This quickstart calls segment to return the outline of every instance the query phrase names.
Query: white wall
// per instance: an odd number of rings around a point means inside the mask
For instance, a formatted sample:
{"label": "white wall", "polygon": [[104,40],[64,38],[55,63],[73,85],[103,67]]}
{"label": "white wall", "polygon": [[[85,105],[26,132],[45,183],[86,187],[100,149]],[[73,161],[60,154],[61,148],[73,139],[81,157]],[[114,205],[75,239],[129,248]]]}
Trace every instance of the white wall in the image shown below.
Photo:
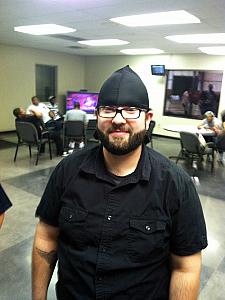
{"label": "white wall", "polygon": [[[85,87],[91,91],[99,91],[100,88],[105,79],[114,71],[128,64],[129,64],[131,68],[139,74],[146,86],[148,91],[150,102],[150,106],[154,112],[154,118],[157,123],[154,133],[159,134],[178,137],[178,134],[169,132],[163,129],[164,126],[170,124],[181,124],[185,125],[194,124],[198,124],[199,120],[163,116],[164,98],[166,79],[166,77],[152,76],[151,73],[151,64],[166,64],[166,69],[197,70],[225,70],[225,56],[212,56],[201,54],[193,54],[191,55],[169,55],[135,56],[104,56],[86,57],[85,62]],[[225,110],[225,74],[224,74],[221,93],[219,111]]]}
{"label": "white wall", "polygon": [[35,64],[40,64],[53,65],[58,67],[58,77],[57,90],[61,106],[67,90],[78,90],[84,87],[84,57],[60,53],[34,49],[1,45],[0,46],[0,103],[1,107],[0,114],[0,132],[12,130],[15,130],[14,117],[12,113],[13,109],[21,106],[25,108],[30,104],[30,100],[33,95],[35,95]]}

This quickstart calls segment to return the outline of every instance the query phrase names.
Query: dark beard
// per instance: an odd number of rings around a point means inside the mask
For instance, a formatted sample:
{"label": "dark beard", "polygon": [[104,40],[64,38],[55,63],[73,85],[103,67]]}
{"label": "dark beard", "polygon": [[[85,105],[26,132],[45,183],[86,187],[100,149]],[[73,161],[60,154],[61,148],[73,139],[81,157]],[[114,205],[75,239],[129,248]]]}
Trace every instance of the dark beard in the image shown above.
{"label": "dark beard", "polygon": [[113,129],[108,130],[106,134],[105,134],[100,130],[97,127],[97,132],[98,138],[101,142],[104,147],[111,153],[115,155],[124,155],[129,153],[133,151],[139,147],[140,145],[144,143],[144,141],[146,134],[146,129],[145,129],[134,134],[133,135],[131,131],[129,131],[130,134],[128,142],[124,143],[120,145],[118,143],[114,142],[114,143],[109,141],[109,134],[112,130]]}

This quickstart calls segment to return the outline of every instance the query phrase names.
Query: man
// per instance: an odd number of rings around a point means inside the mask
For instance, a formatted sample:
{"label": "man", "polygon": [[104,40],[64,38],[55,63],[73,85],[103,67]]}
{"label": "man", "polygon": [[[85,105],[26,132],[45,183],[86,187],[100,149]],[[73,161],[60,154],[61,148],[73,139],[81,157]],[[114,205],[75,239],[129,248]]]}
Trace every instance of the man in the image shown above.
{"label": "man", "polygon": [[[79,102],[75,102],[74,105],[74,109],[67,111],[65,117],[64,121],[80,121],[84,122],[84,125],[87,126],[88,122],[87,113],[84,111],[80,110],[80,104]],[[79,148],[82,149],[84,146],[84,141],[81,141],[79,144]],[[73,149],[75,146],[75,142],[70,142],[69,147]],[[70,153],[70,150],[69,151]]]}
{"label": "man", "polygon": [[65,159],[57,166],[50,179],[36,213],[40,220],[37,226],[33,248],[33,300],[41,300],[46,299],[48,285],[58,258],[57,299],[86,300],[100,299],[125,300],[178,300],[197,299],[201,264],[201,250],[207,246],[205,223],[199,199],[190,177],[173,163],[158,153],[144,145],[144,138],[152,116],[150,111],[147,91],[139,76],[127,66],[112,74],[104,83],[100,91],[97,109],[97,129],[101,144],[91,149],[74,153]]}
{"label": "man", "polygon": [[[15,108],[13,111],[14,116],[16,117],[16,121],[19,122],[27,122],[31,123],[36,127],[39,139],[41,138],[42,133],[45,128],[45,124],[44,124],[40,115],[37,111],[35,111],[34,109],[33,114],[26,114],[25,110],[21,107],[19,108]],[[63,147],[62,140],[60,136],[60,132],[55,130],[49,130],[49,135],[52,140],[54,140],[56,147],[56,154],[57,156],[61,156],[63,152]],[[41,149],[40,152],[44,152],[44,148],[45,144],[41,145]]]}
{"label": "man", "polygon": [[58,105],[56,101],[56,97],[55,96],[51,96],[47,99],[49,100],[49,105],[48,103],[47,107],[54,115],[53,120],[55,121],[55,125],[58,130],[61,130],[62,128],[63,117],[58,108]]}
{"label": "man", "polygon": [[42,118],[46,128],[52,127],[55,129],[54,117],[54,113],[50,111],[46,104],[40,102],[37,96],[33,96],[31,99],[32,104],[28,107],[26,113],[29,114],[34,115],[39,118]]}
{"label": "man", "polygon": [[37,130],[39,139],[41,136],[41,134],[44,128],[44,124],[40,115],[38,112],[34,111],[33,112],[32,114],[26,114],[24,108],[20,107],[13,109],[13,113],[16,118],[16,121],[19,122],[19,121],[32,123],[35,127]]}
{"label": "man", "polygon": [[0,229],[1,227],[4,219],[4,215],[7,210],[12,206],[12,204],[5,192],[4,189],[3,190],[1,183],[0,185]]}
{"label": "man", "polygon": [[205,129],[209,129],[216,132],[217,130],[221,130],[222,128],[222,123],[219,119],[215,117],[215,114],[211,111],[206,111],[204,115],[205,117],[202,122],[198,125],[198,129],[205,128]]}

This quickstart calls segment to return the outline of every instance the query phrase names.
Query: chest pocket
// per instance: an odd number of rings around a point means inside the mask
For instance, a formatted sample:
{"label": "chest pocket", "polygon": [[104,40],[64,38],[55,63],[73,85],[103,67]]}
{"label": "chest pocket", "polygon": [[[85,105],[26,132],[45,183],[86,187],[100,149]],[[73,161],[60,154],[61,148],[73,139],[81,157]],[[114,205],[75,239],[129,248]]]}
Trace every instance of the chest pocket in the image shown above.
{"label": "chest pocket", "polygon": [[162,220],[137,219],[130,219],[129,225],[128,244],[128,250],[131,261],[143,261],[150,258],[150,254],[151,256],[155,251],[156,253],[164,248],[165,248],[167,243],[165,238],[166,236],[165,232],[166,228],[166,221]]}
{"label": "chest pocket", "polygon": [[62,208],[59,215],[59,217],[60,238],[67,241],[67,243],[72,244],[78,249],[82,249],[85,247],[87,231],[86,230],[86,221],[88,213],[88,211],[81,209],[73,209],[65,207],[62,207]]}

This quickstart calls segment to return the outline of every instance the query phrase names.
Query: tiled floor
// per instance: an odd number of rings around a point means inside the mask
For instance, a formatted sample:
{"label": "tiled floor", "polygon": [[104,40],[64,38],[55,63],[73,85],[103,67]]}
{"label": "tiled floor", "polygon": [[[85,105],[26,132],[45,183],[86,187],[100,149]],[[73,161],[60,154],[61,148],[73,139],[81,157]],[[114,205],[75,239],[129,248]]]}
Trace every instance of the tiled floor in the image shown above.
{"label": "tiled floor", "polygon": [[[13,143],[16,140],[14,134],[0,136],[5,142],[0,143],[0,180],[10,198],[14,205],[7,213],[3,228],[0,232],[0,300],[27,300],[31,299],[31,282],[30,273],[31,249],[35,226],[37,221],[34,217],[35,209],[39,201],[49,177],[56,164],[62,159],[58,157],[54,157],[51,161],[46,153],[40,157],[38,166],[34,166],[34,156],[30,161],[28,157],[28,151],[25,147],[19,151],[17,162],[13,164],[13,158],[15,150]],[[196,187],[200,195],[201,200],[206,220],[209,241],[209,245],[203,253],[203,264],[201,280],[201,292],[199,298],[201,300],[225,300],[225,207],[225,168],[215,163],[215,173],[211,175],[209,166],[205,164],[204,169],[197,172],[200,183]],[[155,150],[159,151],[167,156],[172,155],[176,155],[179,151],[179,140],[158,137],[154,137],[153,141]],[[56,274],[55,272],[47,295],[49,300],[55,299],[54,284],[56,280]],[[182,167],[187,168],[183,162],[179,162]],[[190,175],[192,170],[187,169]]]}

